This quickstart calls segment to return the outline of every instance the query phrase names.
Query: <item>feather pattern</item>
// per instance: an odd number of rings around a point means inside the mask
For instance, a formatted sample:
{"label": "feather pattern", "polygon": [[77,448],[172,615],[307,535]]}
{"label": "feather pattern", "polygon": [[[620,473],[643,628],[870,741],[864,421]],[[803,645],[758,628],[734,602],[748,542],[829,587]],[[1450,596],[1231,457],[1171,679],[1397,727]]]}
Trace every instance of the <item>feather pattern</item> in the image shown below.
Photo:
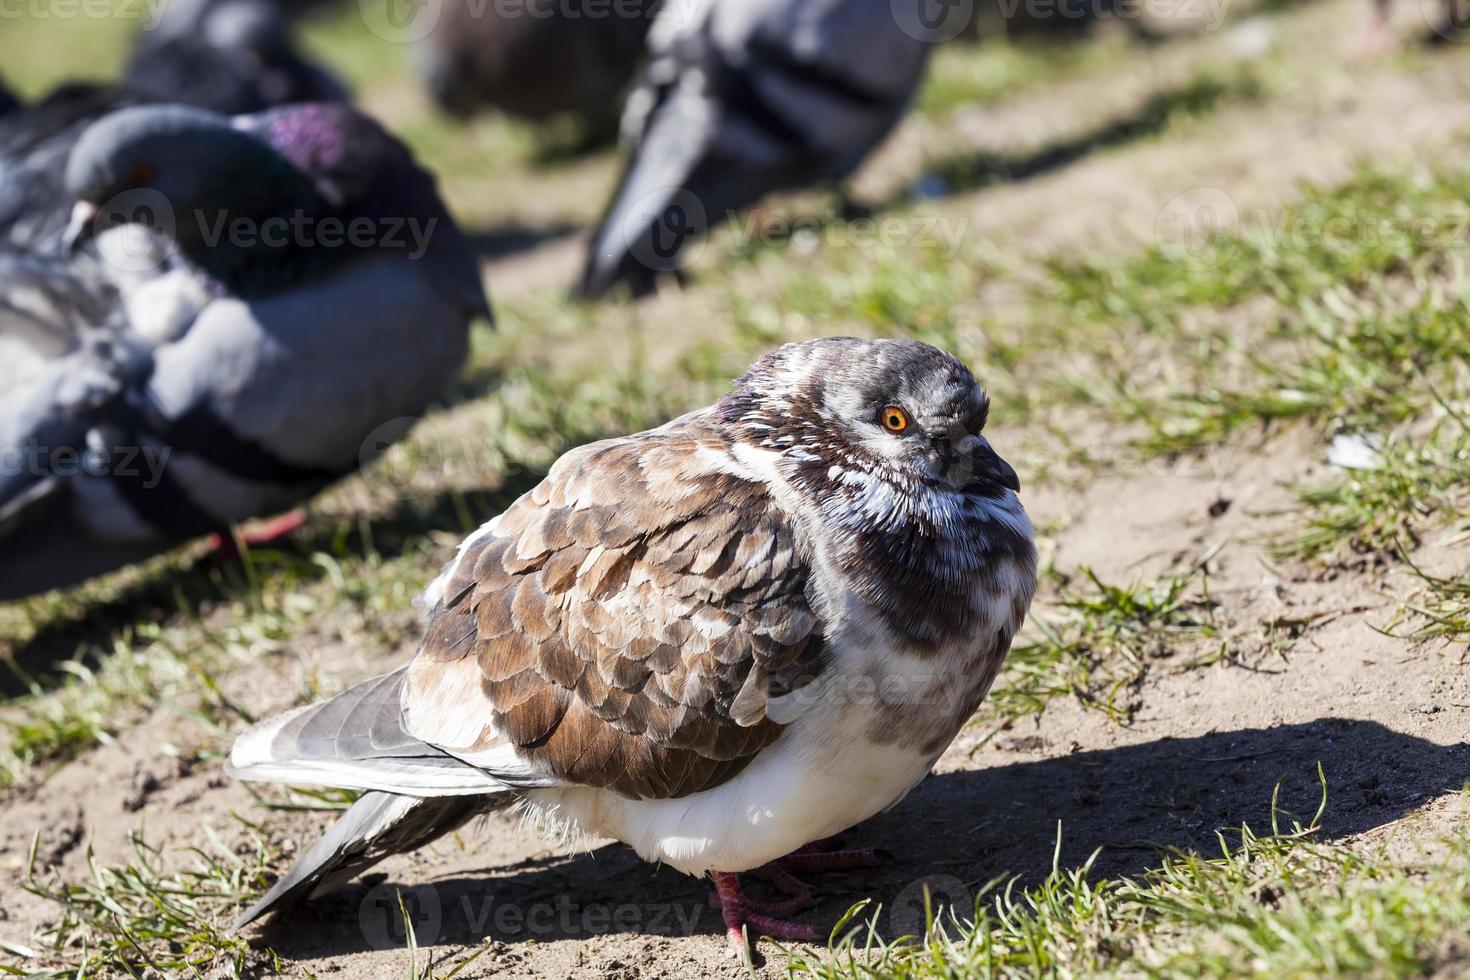
{"label": "feather pattern", "polygon": [[[405,709],[410,731],[458,755],[474,756],[502,743],[556,782],[609,788],[629,797],[666,798],[688,795],[729,778],[780,733],[765,717],[766,701],[810,682],[822,670],[822,641],[807,598],[806,543],[802,530],[780,514],[764,487],[705,462],[728,448],[706,418],[694,417],[639,437],[582,447],[559,460],[544,483],[498,518],[495,529],[468,548],[440,586],[443,598],[430,609],[427,634],[410,669]],[[445,738],[443,704],[467,688],[478,689],[486,715],[473,742]]]}

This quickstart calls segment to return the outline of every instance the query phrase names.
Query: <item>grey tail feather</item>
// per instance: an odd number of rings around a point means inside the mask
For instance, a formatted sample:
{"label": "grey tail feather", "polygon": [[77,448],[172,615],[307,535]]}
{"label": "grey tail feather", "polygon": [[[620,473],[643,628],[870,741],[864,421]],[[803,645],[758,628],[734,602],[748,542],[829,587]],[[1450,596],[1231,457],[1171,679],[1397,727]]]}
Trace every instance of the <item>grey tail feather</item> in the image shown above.
{"label": "grey tail feather", "polygon": [[[681,115],[675,91],[665,86],[648,112],[645,127],[624,166],[619,182],[590,240],[583,270],[573,290],[573,297],[584,302],[600,298],[620,283],[628,285],[635,296],[651,292],[659,272],[678,270],[677,247],[669,254],[660,254],[662,247],[652,247],[657,223],[667,222],[670,200],[682,191],[705,204],[690,180],[705,155],[716,127],[693,128]],[[673,228],[674,237],[681,248],[686,237],[698,237],[708,230],[708,212],[703,221],[695,220],[693,229]],[[658,216],[644,224],[635,215],[635,208]]]}
{"label": "grey tail feather", "polygon": [[363,795],[333,824],[319,841],[288,870],[261,899],[249,908],[232,926],[236,932],[272,911],[333,890],[392,854],[415,850],[462,826],[474,817],[510,805],[512,795],[419,798],[371,790]]}

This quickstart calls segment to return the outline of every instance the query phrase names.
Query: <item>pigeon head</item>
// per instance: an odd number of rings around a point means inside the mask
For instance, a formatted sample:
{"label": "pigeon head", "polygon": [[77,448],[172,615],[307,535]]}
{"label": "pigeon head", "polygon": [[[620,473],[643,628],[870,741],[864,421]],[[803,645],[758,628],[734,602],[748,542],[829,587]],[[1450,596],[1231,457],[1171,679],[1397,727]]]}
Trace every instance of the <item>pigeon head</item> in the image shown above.
{"label": "pigeon head", "polygon": [[445,209],[432,176],[416,165],[408,149],[374,121],[342,103],[301,103],[234,118],[181,105],[146,105],[115,111],[87,128],[68,159],[66,186],[75,204],[66,239],[73,252],[96,234],[115,225],[145,225],[174,241],[183,257],[229,291],[242,295],[270,294],[326,274],[369,253],[425,260],[425,270],[474,314],[490,317],[476,259]]}
{"label": "pigeon head", "polygon": [[912,341],[829,338],[782,347],[764,356],[721,402],[716,417],[727,426],[739,457],[742,444],[754,452],[744,456],[750,465],[768,465],[801,500],[813,533],[854,590],[914,649],[931,650],[974,631],[993,614],[973,599],[982,585],[1016,581],[1035,570],[1031,526],[1020,504],[1016,472],[995,453],[982,433],[990,404],[984,391],[961,362],[935,347]]}
{"label": "pigeon head", "polygon": [[826,460],[829,473],[839,470],[906,488],[924,487],[997,493],[1020,490],[1015,471],[995,454],[982,434],[989,411],[989,397],[964,364],[938,348],[915,341],[829,338],[783,346],[763,357],[724,402],[725,418],[739,421],[751,440],[797,461]]}
{"label": "pigeon head", "polygon": [[134,106],[110,114],[84,131],[68,160],[65,185],[74,203],[73,222],[66,238],[74,247],[106,226],[143,223],[174,239],[189,258],[208,268],[208,255],[222,218],[262,218],[311,200],[315,193],[309,178],[266,142],[236,126],[226,117],[187,106]]}

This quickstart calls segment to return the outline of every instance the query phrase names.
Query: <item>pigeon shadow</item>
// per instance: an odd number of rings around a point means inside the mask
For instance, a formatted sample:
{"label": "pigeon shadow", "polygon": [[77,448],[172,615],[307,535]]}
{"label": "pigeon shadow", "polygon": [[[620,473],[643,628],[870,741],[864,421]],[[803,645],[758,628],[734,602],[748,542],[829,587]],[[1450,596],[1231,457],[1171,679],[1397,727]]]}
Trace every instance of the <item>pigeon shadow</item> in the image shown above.
{"label": "pigeon shadow", "polygon": [[496,260],[536,249],[548,243],[580,234],[582,230],[580,225],[564,222],[553,222],[545,225],[532,225],[512,223],[489,228],[466,230],[466,237],[470,248],[480,260]]}
{"label": "pigeon shadow", "polygon": [[[1250,77],[1230,81],[1202,72],[1181,86],[1154,94],[1133,112],[1082,133],[1030,152],[1017,154],[989,152],[957,154],[936,160],[916,185],[936,185],[938,193],[926,191],[927,196],[946,196],[974,191],[997,184],[1022,182],[1059,170],[1095,153],[1136,142],[1162,133],[1176,118],[1205,116],[1232,98],[1251,98],[1257,87]],[[885,208],[903,203],[911,192],[906,190],[898,199],[887,202]]]}
{"label": "pigeon shadow", "polygon": [[[852,843],[886,848],[895,858],[878,870],[826,875],[813,880],[824,898],[817,909],[798,916],[824,933],[851,904],[868,897],[884,903],[880,932],[895,937],[922,924],[922,888],[963,909],[987,882],[1016,875],[1022,884],[1035,884],[1050,871],[1060,825],[1060,867],[1080,867],[1098,850],[1095,875],[1133,876],[1157,865],[1168,848],[1217,850],[1217,836],[1246,825],[1263,834],[1271,829],[1273,793],[1282,829],[1312,820],[1321,800],[1320,764],[1329,791],[1318,839],[1341,839],[1386,825],[1470,781],[1470,745],[1441,746],[1365,721],[1325,718],[1309,723],[1214,733],[931,775],[901,805],[844,835]],[[421,946],[584,939],[611,932],[667,936],[719,933],[720,917],[707,903],[708,886],[672,870],[646,864],[624,845],[606,845],[586,855],[535,858],[478,874],[397,886],[372,876],[266,925],[261,938],[285,958],[299,959],[405,946],[400,896]]]}
{"label": "pigeon shadow", "polygon": [[1019,183],[1063,169],[1096,152],[1115,148],[1159,134],[1180,116],[1203,116],[1231,97],[1250,97],[1254,82],[1226,82],[1204,72],[1181,87],[1153,95],[1134,112],[1077,135],[1026,153],[1001,153],[989,151],[951,155],[932,162],[926,172],[885,200],[864,205],[852,201],[818,216],[788,221],[784,225],[766,227],[754,241],[736,247],[735,254],[747,258],[766,247],[787,245],[797,233],[836,225],[911,205],[916,196],[933,199],[953,196],[1007,183]]}
{"label": "pigeon shadow", "polygon": [[338,559],[372,554],[391,560],[432,532],[468,532],[499,513],[544,476],[544,471],[508,472],[503,483],[492,489],[440,490],[426,496],[398,499],[385,512],[368,515],[321,515],[300,531],[271,545],[250,549],[251,575],[239,566],[223,564],[207,553],[192,561],[186,551],[175,552],[147,567],[120,572],[121,583],[96,602],[83,600],[76,608],[53,616],[9,650],[0,645],[0,655],[8,669],[0,668],[0,701],[54,686],[71,675],[55,668],[62,663],[90,651],[103,660],[119,638],[136,634],[140,624],[163,624],[178,612],[192,617],[212,602],[249,598],[258,583],[269,578],[294,576],[300,580],[318,580],[324,572],[313,556],[323,553]]}

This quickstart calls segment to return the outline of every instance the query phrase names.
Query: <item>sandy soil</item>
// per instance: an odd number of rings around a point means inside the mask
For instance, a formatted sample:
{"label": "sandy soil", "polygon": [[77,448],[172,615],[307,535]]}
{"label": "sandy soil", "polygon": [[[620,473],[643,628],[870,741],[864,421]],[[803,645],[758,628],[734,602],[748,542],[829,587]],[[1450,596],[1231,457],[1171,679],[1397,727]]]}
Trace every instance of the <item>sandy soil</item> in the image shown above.
{"label": "sandy soil", "polygon": [[[1156,845],[1211,845],[1216,831],[1246,822],[1264,830],[1277,783],[1283,807],[1305,817],[1317,809],[1319,762],[1331,790],[1324,837],[1427,845],[1458,815],[1456,794],[1470,777],[1470,680],[1460,650],[1393,639],[1376,632],[1393,614],[1388,569],[1368,563],[1323,572],[1272,561],[1258,542],[1285,518],[1289,485],[1323,475],[1320,446],[1289,432],[1200,458],[1151,465],[1056,489],[1023,481],[1032,514],[1053,528],[1059,568],[1092,567],[1108,581],[1126,581],[1181,570],[1223,541],[1210,566],[1211,592],[1228,641],[1228,657],[1209,667],[1184,669],[1185,650],[1162,662],[1132,696],[1136,713],[1127,728],[1065,700],[992,739],[978,726],[967,730],[906,802],[847,835],[895,855],[883,870],[825,877],[821,907],[801,917],[825,929],[857,899],[881,900],[891,934],[913,929],[923,886],[961,905],[985,882],[1012,873],[1033,881],[1048,870],[1060,821],[1063,865],[1078,864],[1100,846],[1099,870],[1110,874],[1142,871],[1156,860]],[[298,975],[406,976],[408,957],[390,924],[391,882],[409,886],[420,946],[451,956],[491,936],[494,946],[463,976],[629,978],[737,976],[702,883],[644,864],[620,844],[575,854],[500,816],[428,851],[388,861],[377,875],[259,931]],[[1317,75],[1287,102],[1231,107],[1166,142],[1144,142],[1089,155],[1059,171],[945,201],[946,212],[972,219],[971,234],[994,234],[1038,251],[1148,240],[1163,203],[1188,188],[1223,187],[1244,214],[1267,213],[1297,194],[1301,181],[1340,179],[1357,160],[1392,161],[1439,153],[1470,126],[1470,59],[1449,51],[1406,69],[1344,67]],[[0,835],[0,936],[25,941],[56,909],[14,887],[37,832],[39,865],[71,881],[86,876],[88,854],[106,866],[131,859],[130,831],[168,848],[198,844],[205,825],[238,839],[231,813],[261,818],[247,793],[212,766],[187,767],[176,760],[190,735],[169,709],[4,801]],[[240,679],[231,692],[258,714],[293,703],[304,672],[348,679],[394,666],[413,652],[416,622],[406,613],[382,625],[383,638],[340,634],[329,620],[294,641],[300,661],[272,682]],[[1040,92],[976,115],[973,143],[1007,148],[1085,130],[1098,116],[1076,108],[1081,82],[1070,93]],[[498,261],[488,272],[498,292],[514,295],[569,278],[576,244],[560,242]],[[1348,44],[1360,7],[1355,3],[1330,3],[1301,14],[1331,57]],[[1144,97],[1160,74],[1187,75],[1188,58],[1135,67],[1104,98],[1112,113]],[[690,290],[656,299],[643,313],[650,335],[673,334],[702,301]],[[911,173],[933,136],[915,123],[881,164]],[[1440,574],[1470,574],[1470,554],[1428,546],[1419,558]],[[273,820],[306,846],[326,818],[307,814]],[[1224,55],[1228,38],[1180,41],[1190,56]],[[1027,432],[995,431],[1001,453],[1026,441]],[[778,976],[781,957],[771,956],[761,975]],[[1006,296],[977,298],[1004,310]]]}

